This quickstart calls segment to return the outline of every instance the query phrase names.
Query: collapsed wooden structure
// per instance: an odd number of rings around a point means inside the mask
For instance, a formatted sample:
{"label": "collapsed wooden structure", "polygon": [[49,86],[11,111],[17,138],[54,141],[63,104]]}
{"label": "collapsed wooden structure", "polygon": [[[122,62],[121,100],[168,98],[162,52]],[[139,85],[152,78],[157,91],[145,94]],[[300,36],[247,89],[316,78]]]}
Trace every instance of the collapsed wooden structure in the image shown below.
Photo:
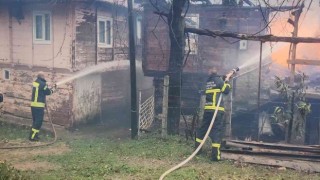
{"label": "collapsed wooden structure", "polygon": [[227,140],[224,144],[223,154],[222,155],[224,159],[231,159],[241,163],[248,163],[266,165],[278,167],[283,167],[302,171],[311,172],[320,172],[320,146],[306,146],[285,144],[267,143],[249,141]]}

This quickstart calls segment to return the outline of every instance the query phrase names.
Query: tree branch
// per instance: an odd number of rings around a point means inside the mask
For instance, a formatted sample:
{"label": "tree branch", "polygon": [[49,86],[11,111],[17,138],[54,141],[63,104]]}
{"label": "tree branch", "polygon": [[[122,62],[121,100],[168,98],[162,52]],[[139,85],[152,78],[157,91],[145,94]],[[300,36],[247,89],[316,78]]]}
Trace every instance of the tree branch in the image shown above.
{"label": "tree branch", "polygon": [[320,38],[304,37],[284,37],[269,35],[265,35],[259,36],[247,34],[239,34],[231,32],[212,31],[207,29],[189,28],[185,28],[185,33],[192,33],[200,35],[204,35],[214,37],[229,37],[242,40],[260,41],[265,42],[278,42],[299,43],[320,43]]}
{"label": "tree branch", "polygon": [[169,14],[164,12],[154,11],[154,13],[160,15],[160,16],[164,16],[168,18]]}

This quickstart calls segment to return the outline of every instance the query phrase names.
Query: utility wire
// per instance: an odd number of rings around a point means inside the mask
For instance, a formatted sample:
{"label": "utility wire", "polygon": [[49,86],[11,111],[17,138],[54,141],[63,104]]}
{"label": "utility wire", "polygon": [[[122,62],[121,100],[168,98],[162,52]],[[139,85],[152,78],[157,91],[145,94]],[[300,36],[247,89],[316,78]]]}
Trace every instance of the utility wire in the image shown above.
{"label": "utility wire", "polygon": [[[276,11],[276,12],[269,22],[267,22],[263,28],[256,32],[250,35],[256,35],[260,33],[265,30],[265,29],[269,27],[270,28],[269,26],[276,16],[280,11]],[[234,42],[226,41],[230,44],[233,44],[238,42],[242,40],[235,40],[237,41],[232,41]],[[283,0],[281,3],[279,8],[277,9],[281,9],[281,8],[286,0]]]}
{"label": "utility wire", "polygon": [[305,19],[307,14],[310,9],[313,2],[313,0],[311,0],[305,13],[304,14],[304,15],[300,23],[300,27],[301,26]]}
{"label": "utility wire", "polygon": [[[293,7],[289,9],[290,8],[282,10],[282,6],[286,0],[283,0],[281,4],[283,4],[278,8],[276,8],[272,6],[267,2],[265,1],[267,0],[262,0],[264,3],[268,8],[273,10],[276,11],[284,12],[293,10],[298,8],[299,4],[301,1],[302,0],[298,0],[300,1],[296,4],[297,5]],[[260,0],[258,0],[258,1],[260,5]]]}

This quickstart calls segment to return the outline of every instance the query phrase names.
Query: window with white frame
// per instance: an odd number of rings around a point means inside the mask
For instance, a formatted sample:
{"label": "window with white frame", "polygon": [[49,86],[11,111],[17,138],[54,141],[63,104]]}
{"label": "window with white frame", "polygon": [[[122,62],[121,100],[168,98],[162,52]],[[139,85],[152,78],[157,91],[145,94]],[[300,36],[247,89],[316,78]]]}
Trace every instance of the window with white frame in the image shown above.
{"label": "window with white frame", "polygon": [[[190,54],[197,54],[198,50],[198,35],[193,33],[189,33],[189,37],[186,37],[186,41],[185,52],[188,52],[190,49]],[[199,28],[199,14],[188,14],[185,19],[186,26],[192,28]]]}
{"label": "window with white frame", "polygon": [[51,43],[52,35],[52,22],[51,13],[47,11],[36,11],[34,12],[33,13],[33,39],[35,43]]}
{"label": "window with white frame", "polygon": [[142,21],[141,17],[137,17],[136,20],[136,44],[140,45],[142,44],[141,39],[142,41]]}
{"label": "window with white frame", "polygon": [[113,19],[111,18],[103,17],[99,17],[98,20],[98,25],[97,23],[98,29],[97,27],[98,33],[98,46],[101,47],[112,47],[113,41],[113,31],[112,33],[113,25]]}

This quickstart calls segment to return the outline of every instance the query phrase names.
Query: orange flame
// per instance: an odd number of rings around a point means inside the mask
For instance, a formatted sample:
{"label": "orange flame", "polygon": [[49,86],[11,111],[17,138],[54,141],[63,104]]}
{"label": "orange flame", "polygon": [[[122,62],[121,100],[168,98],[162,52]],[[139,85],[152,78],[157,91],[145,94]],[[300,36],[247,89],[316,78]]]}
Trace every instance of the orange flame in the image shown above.
{"label": "orange flame", "polygon": [[[298,37],[320,37],[319,22],[320,22],[319,18],[320,16],[315,8],[309,10],[305,16],[306,7],[301,15],[299,23]],[[320,60],[320,43],[314,44],[301,43],[297,45],[296,57],[297,59]],[[287,22],[290,13],[284,13],[271,24],[271,31],[273,35],[282,36],[292,36],[293,26]],[[276,63],[286,67],[288,67],[287,60],[291,58],[289,58],[289,49],[290,45],[289,43],[277,51],[273,52],[271,57],[274,63]],[[308,68],[308,66],[305,67]],[[292,18],[294,17],[289,17]]]}

